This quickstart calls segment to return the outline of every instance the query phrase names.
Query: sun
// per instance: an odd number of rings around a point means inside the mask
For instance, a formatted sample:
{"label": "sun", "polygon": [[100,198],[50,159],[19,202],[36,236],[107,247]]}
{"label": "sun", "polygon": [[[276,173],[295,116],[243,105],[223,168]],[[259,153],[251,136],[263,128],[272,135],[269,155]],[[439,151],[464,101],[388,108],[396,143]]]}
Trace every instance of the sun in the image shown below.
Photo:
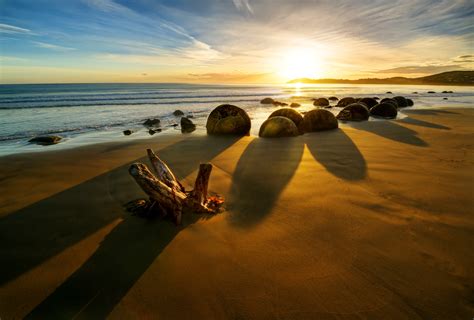
{"label": "sun", "polygon": [[314,50],[301,48],[299,49],[294,49],[285,53],[279,61],[277,67],[279,75],[286,80],[290,80],[298,78],[315,78],[320,77],[322,71],[322,67],[321,56]]}

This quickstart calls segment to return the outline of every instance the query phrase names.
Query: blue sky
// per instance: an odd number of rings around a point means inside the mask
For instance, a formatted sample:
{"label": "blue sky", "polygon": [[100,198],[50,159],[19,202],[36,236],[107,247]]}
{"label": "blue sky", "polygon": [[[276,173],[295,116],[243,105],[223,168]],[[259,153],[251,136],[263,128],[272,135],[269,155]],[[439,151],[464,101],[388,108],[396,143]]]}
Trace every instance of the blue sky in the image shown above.
{"label": "blue sky", "polygon": [[66,1],[24,0],[7,1],[0,0],[0,62],[2,83],[77,82],[279,82],[298,76],[350,78],[397,76],[401,75],[416,76],[451,70],[472,69],[474,57],[474,5],[472,0],[356,1],[210,0],[189,1],[185,0],[70,0]]}

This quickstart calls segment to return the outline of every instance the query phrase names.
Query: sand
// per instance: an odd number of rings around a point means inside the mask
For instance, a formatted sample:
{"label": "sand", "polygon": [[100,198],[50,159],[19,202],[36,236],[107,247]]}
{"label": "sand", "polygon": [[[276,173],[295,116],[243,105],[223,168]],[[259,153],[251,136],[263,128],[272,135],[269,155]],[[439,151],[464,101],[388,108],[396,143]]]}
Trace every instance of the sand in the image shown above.
{"label": "sand", "polygon": [[[86,319],[102,318],[119,319],[469,319],[474,315],[474,246],[473,191],[474,183],[473,130],[474,109],[443,109],[406,111],[409,117],[399,121],[365,122],[333,131],[309,134],[295,138],[276,139],[209,137],[202,135],[157,136],[151,139],[102,144],[61,151],[17,155],[0,158],[0,316],[2,320],[26,317],[45,319],[63,318]],[[192,184],[200,162],[213,162],[210,190],[226,197],[227,211],[213,217],[186,215],[183,226],[177,227],[166,221],[147,221],[130,215],[121,208],[124,203],[144,195],[127,173],[130,162],[145,161],[145,147],[152,147],[188,186]]]}

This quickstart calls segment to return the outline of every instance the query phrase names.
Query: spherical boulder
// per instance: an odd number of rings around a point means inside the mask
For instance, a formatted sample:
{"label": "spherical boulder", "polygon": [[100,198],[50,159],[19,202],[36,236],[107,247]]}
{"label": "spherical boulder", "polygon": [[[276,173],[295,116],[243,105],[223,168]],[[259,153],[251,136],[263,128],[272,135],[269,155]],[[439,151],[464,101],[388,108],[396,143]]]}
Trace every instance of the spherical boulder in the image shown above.
{"label": "spherical boulder", "polygon": [[327,99],[330,101],[337,101],[340,99],[336,98],[338,97],[332,96]]}
{"label": "spherical boulder", "polygon": [[386,102],[390,103],[394,105],[394,107],[398,108],[398,104],[397,101],[391,98],[385,98],[381,100],[380,103],[386,103]]}
{"label": "spherical boulder", "polygon": [[411,99],[406,99],[407,105],[408,106],[413,106],[414,104],[413,100]]}
{"label": "spherical boulder", "polygon": [[363,104],[359,103],[354,103],[347,106],[342,110],[339,113],[336,117],[338,120],[351,121],[359,121],[368,120],[369,116],[369,111],[367,107]]}
{"label": "spherical boulder", "polygon": [[374,106],[370,109],[370,115],[372,116],[393,119],[391,118],[396,118],[397,114],[397,108],[392,105],[394,104],[388,103],[381,103]]}
{"label": "spherical boulder", "polygon": [[354,103],[358,102],[352,97],[345,97],[338,101],[336,107],[341,107],[343,108],[353,103]]}
{"label": "spherical boulder", "polygon": [[212,111],[208,117],[206,125],[207,133],[215,135],[248,135],[251,127],[251,122],[249,117],[247,113],[242,109],[236,106],[228,104],[224,104],[217,107]]}
{"label": "spherical boulder", "polygon": [[297,111],[293,109],[289,108],[282,108],[273,112],[269,117],[270,118],[274,117],[279,116],[285,117],[293,121],[298,128],[301,124],[303,120],[303,116]]}
{"label": "spherical boulder", "polygon": [[156,118],[152,118],[145,120],[143,124],[144,126],[149,127],[158,126],[160,123],[161,122],[160,119]]}
{"label": "spherical boulder", "polygon": [[280,116],[274,116],[266,120],[261,126],[259,132],[259,136],[267,138],[284,137],[290,137],[299,135],[299,131],[297,127],[293,121],[286,117]]}
{"label": "spherical boulder", "polygon": [[329,111],[322,109],[316,109],[305,113],[302,124],[301,126],[304,132],[309,132],[329,130],[338,128],[338,122],[334,115]]}
{"label": "spherical boulder", "polygon": [[173,113],[174,116],[183,116],[184,114],[184,112],[180,110],[175,110]]}
{"label": "spherical boulder", "polygon": [[329,100],[325,98],[318,98],[314,100],[313,105],[316,106],[328,106],[329,104]]}
{"label": "spherical boulder", "polygon": [[359,102],[364,103],[369,109],[376,105],[377,104],[379,103],[373,98],[367,97],[364,98],[360,99]]}
{"label": "spherical boulder", "polygon": [[293,108],[297,108],[301,106],[299,103],[296,103],[294,102],[290,104],[290,107]]}
{"label": "spherical boulder", "polygon": [[260,103],[263,104],[273,104],[274,102],[275,101],[271,98],[265,98],[261,100]]}
{"label": "spherical boulder", "polygon": [[396,96],[392,99],[396,100],[399,108],[407,107],[408,106],[407,103],[406,98],[402,96]]}

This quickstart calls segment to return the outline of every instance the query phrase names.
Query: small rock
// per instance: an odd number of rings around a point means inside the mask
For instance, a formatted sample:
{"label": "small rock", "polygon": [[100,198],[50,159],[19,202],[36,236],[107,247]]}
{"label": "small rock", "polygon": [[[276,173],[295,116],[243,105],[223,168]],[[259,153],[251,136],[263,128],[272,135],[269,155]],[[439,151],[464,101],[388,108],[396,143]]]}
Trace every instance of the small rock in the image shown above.
{"label": "small rock", "polygon": [[183,116],[184,114],[184,112],[180,110],[175,110],[173,113],[174,116]]}
{"label": "small rock", "polygon": [[294,103],[294,102],[290,104],[290,107],[293,108],[297,108],[301,106],[299,103]]}
{"label": "small rock", "polygon": [[327,99],[330,101],[337,101],[340,99],[336,98],[338,97],[332,96]]}
{"label": "small rock", "polygon": [[149,131],[148,131],[150,135],[154,135],[154,134],[162,131],[162,129],[158,129],[160,128],[156,129],[149,129]]}
{"label": "small rock", "polygon": [[374,100],[380,100],[380,98],[378,97],[373,97]]}
{"label": "small rock", "polygon": [[261,100],[260,103],[263,104],[273,104],[274,102],[275,101],[271,98],[265,98]]}
{"label": "small rock", "polygon": [[33,143],[35,143],[39,145],[51,145],[59,143],[62,138],[63,137],[53,135],[51,136],[41,136],[30,139],[28,142]]}
{"label": "small rock", "polygon": [[160,119],[156,118],[152,119],[147,119],[143,124],[143,125],[148,127],[157,126],[160,124]]}
{"label": "small rock", "polygon": [[426,93],[431,94],[437,93],[434,91],[429,91]]}
{"label": "small rock", "polygon": [[446,97],[444,97],[443,100],[448,100],[448,98]]}
{"label": "small rock", "polygon": [[418,94],[418,92],[414,92],[411,94]]}
{"label": "small rock", "polygon": [[386,94],[394,94],[390,91],[387,91]]}
{"label": "small rock", "polygon": [[322,107],[330,105],[329,104],[329,100],[325,98],[317,98],[319,99],[315,99],[313,103],[314,106],[322,106]]}
{"label": "small rock", "polygon": [[123,133],[124,135],[128,135],[127,136],[132,134],[134,132],[131,130],[124,130]]}
{"label": "small rock", "polygon": [[185,117],[182,117],[181,120],[181,129],[182,133],[190,133],[196,130],[196,125],[189,119]]}

